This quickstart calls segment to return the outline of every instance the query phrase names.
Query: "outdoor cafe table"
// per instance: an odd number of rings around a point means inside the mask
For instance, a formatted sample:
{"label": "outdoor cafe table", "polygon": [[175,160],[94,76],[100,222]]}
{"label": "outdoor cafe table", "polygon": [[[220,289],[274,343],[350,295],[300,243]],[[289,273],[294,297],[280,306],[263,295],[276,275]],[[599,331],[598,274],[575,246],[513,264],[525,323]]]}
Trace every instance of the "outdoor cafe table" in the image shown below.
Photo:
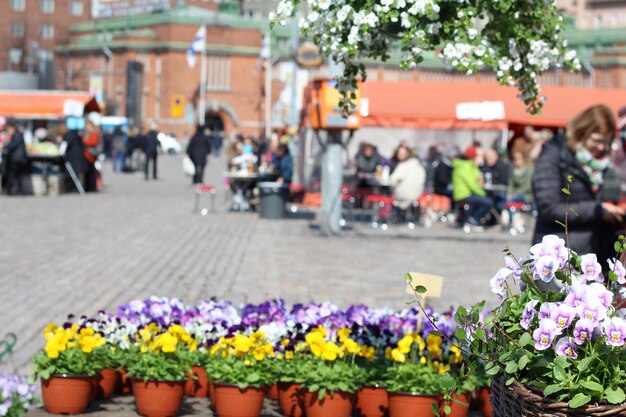
{"label": "outdoor cafe table", "polygon": [[258,173],[253,173],[241,171],[235,172],[224,172],[223,176],[228,179],[233,193],[230,205],[232,211],[248,211],[250,208],[250,203],[246,194],[250,192],[254,188],[260,177]]}
{"label": "outdoor cafe table", "polygon": [[46,189],[46,195],[49,193],[48,184],[49,169],[51,165],[58,165],[61,169],[65,168],[71,179],[79,194],[84,194],[84,190],[73,168],[65,159],[63,155],[55,155],[33,154],[27,154],[27,158],[29,162],[33,162],[40,163],[44,165],[42,176]]}

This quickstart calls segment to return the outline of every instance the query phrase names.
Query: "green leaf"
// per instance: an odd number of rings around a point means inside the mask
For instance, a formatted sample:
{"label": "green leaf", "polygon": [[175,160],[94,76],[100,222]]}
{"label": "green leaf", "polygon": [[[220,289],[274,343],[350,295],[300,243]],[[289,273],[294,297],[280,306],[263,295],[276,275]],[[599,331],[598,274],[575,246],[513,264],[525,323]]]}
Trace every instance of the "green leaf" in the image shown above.
{"label": "green leaf", "polygon": [[432,335],[440,337],[444,337],[444,334],[440,331],[434,330],[430,332],[429,335]]}
{"label": "green leaf", "polygon": [[560,366],[556,365],[554,368],[553,373],[556,380],[560,382],[564,381],[567,379],[567,375],[564,369]]}
{"label": "green leaf", "polygon": [[455,337],[460,340],[465,340],[466,336],[465,330],[463,328],[459,327],[458,327],[455,332]]}
{"label": "green leaf", "polygon": [[485,374],[489,376],[493,376],[499,373],[500,369],[500,366],[496,365],[493,365],[485,370]]}
{"label": "green leaf", "polygon": [[415,292],[419,294],[423,294],[427,292],[427,288],[421,285],[419,285],[415,287]]}
{"label": "green leaf", "polygon": [[514,361],[510,361],[512,362],[508,362],[505,369],[505,372],[509,374],[512,374],[518,371],[518,364]]}
{"label": "green leaf", "polygon": [[591,357],[586,357],[580,360],[577,364],[577,370],[582,372],[583,371],[588,369],[592,361],[594,360],[595,356],[589,356]]}
{"label": "green leaf", "polygon": [[525,346],[533,344],[533,340],[531,335],[527,332],[526,332],[520,337],[519,342],[521,346]]}
{"label": "green leaf", "polygon": [[445,405],[444,408],[444,413],[445,415],[449,415],[451,413],[451,409],[450,405]]}
{"label": "green leaf", "polygon": [[438,405],[436,403],[432,403],[431,405],[431,409],[433,413],[436,417],[440,417],[441,416],[440,414]]}
{"label": "green leaf", "polygon": [[523,355],[525,356],[520,357],[518,361],[518,365],[520,370],[523,370],[527,365],[530,361],[530,359],[527,355]]}
{"label": "green leaf", "polygon": [[547,397],[562,390],[562,388],[561,386],[557,384],[552,384],[554,385],[549,385],[544,389],[543,394]]}
{"label": "green leaf", "polygon": [[592,381],[585,381],[580,384],[591,391],[598,393],[601,393],[604,389],[604,387],[600,384],[596,382]]}
{"label": "green leaf", "polygon": [[562,192],[567,195],[570,195],[571,194],[569,190],[566,188],[562,188]]}
{"label": "green leaf", "polygon": [[567,357],[563,356],[557,356],[554,361],[555,365],[565,369],[569,367],[571,364]]}
{"label": "green leaf", "polygon": [[578,393],[570,400],[568,404],[570,408],[578,408],[583,406],[591,401],[591,396],[582,393]]}
{"label": "green leaf", "polygon": [[577,217],[579,216],[578,212],[572,207],[569,207],[569,210]]}
{"label": "green leaf", "polygon": [[404,278],[406,282],[406,283],[410,284],[412,282],[412,278],[410,274],[406,273],[408,274],[405,274]]}
{"label": "green leaf", "polygon": [[620,404],[626,401],[626,395],[621,387],[610,387],[605,390],[604,397],[609,403],[614,404]]}

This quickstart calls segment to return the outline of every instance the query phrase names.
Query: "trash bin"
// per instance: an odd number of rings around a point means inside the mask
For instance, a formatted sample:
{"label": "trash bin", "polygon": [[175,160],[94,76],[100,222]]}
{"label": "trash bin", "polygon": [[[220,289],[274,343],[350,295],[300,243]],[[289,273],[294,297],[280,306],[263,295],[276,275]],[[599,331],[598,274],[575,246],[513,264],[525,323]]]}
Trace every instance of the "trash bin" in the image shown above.
{"label": "trash bin", "polygon": [[260,197],[260,208],[259,212],[261,218],[272,219],[277,219],[284,218],[285,214],[285,207],[289,194],[289,185],[275,182],[259,182],[258,186]]}

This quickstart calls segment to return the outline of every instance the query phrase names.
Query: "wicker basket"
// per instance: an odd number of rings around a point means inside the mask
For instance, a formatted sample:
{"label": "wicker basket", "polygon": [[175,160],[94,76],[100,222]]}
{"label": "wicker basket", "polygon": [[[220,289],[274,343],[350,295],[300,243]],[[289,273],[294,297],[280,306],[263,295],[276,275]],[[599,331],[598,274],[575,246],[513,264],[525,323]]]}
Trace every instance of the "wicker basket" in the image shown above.
{"label": "wicker basket", "polygon": [[569,409],[567,402],[557,402],[545,397],[539,392],[532,391],[516,381],[509,386],[505,386],[505,378],[498,377],[493,379],[491,388],[492,393],[491,401],[493,405],[493,417],[583,417],[587,416],[596,417],[626,417],[626,405],[590,405],[576,409]]}

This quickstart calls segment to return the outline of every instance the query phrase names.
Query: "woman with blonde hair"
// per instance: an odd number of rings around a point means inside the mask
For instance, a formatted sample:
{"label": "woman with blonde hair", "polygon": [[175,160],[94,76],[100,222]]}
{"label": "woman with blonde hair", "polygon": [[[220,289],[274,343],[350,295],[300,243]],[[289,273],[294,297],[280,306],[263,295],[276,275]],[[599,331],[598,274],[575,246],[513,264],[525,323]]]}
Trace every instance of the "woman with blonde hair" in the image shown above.
{"label": "woman with blonde hair", "polygon": [[[569,122],[564,136],[558,134],[544,146],[535,167],[532,181],[534,197],[537,205],[538,217],[532,243],[539,243],[544,235],[555,234],[565,238],[565,229],[556,222],[563,222],[568,212],[568,238],[571,249],[579,254],[596,253],[603,269],[607,268],[606,260],[616,254],[610,250],[612,237],[616,228],[623,224],[625,210],[614,204],[619,200],[621,180],[611,165],[609,155],[611,144],[616,136],[615,118],[611,110],[604,105],[595,105],[588,108]],[[568,187],[570,191],[569,196],[561,190]],[[571,176],[572,182],[568,186],[568,180]]]}

